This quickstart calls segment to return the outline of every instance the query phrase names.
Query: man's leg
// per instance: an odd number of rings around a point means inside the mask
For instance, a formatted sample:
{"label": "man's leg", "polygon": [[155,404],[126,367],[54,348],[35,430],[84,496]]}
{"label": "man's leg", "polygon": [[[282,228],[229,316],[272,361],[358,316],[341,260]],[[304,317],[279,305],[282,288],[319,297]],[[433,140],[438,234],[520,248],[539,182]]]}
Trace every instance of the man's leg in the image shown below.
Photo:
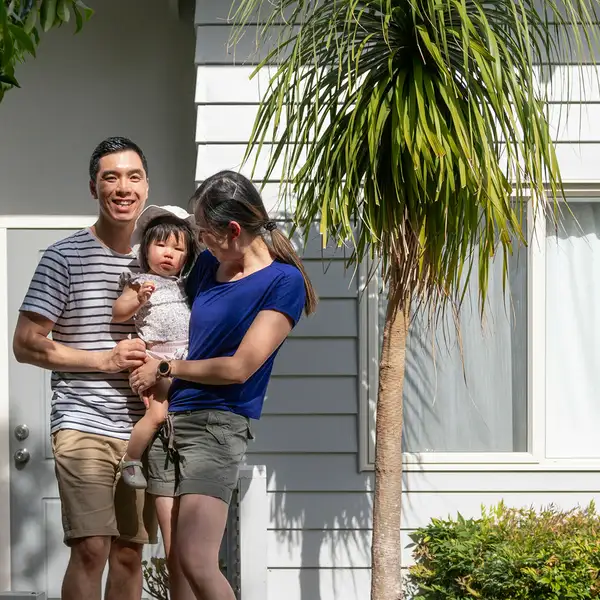
{"label": "man's leg", "polygon": [[170,497],[158,496],[155,499],[155,503],[158,520],[162,535],[169,573],[170,595],[171,600],[194,600],[195,596],[186,578],[183,573],[177,553],[177,534],[176,527],[179,503],[179,499]]}
{"label": "man's leg", "polygon": [[142,545],[140,544],[115,540],[110,547],[109,564],[109,568],[105,596],[105,600],[140,600],[142,592]]}
{"label": "man's leg", "polygon": [[60,498],[65,542],[70,548],[70,558],[63,582],[62,591],[62,600],[100,600],[102,575],[110,552],[111,541],[118,533],[114,509],[114,482],[117,462],[107,449],[111,443],[111,438],[72,430],[60,430],[53,435],[52,439],[56,473]]}
{"label": "man's leg", "polygon": [[96,536],[74,540],[70,545],[71,552],[69,561],[62,585],[61,596],[62,600],[101,600],[101,586],[102,574],[109,556],[112,538],[103,536]]}

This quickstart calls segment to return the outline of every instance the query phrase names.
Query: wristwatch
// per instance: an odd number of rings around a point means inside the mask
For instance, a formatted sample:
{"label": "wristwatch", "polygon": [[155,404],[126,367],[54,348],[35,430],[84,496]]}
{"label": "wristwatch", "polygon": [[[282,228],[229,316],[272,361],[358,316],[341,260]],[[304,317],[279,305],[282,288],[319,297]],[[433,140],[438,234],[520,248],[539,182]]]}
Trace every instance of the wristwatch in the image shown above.
{"label": "wristwatch", "polygon": [[157,369],[157,373],[158,377],[165,378],[170,376],[172,367],[170,360],[161,360],[158,365]]}

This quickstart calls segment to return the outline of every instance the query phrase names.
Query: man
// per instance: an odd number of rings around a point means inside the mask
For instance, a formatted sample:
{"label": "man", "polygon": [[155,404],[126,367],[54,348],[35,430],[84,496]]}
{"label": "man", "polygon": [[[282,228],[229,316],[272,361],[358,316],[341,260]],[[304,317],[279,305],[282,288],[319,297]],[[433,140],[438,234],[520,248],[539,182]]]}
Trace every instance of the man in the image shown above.
{"label": "man", "polygon": [[119,461],[124,454],[133,424],[143,415],[144,406],[128,386],[128,371],[143,364],[146,356],[144,342],[134,338],[132,324],[111,324],[112,304],[118,294],[119,274],[138,268],[136,257],[129,244],[136,219],[148,198],[147,162],[142,150],[130,140],[118,137],[105,140],[94,150],[90,162],[90,192],[100,205],[98,219],[91,228],[79,231],[49,247],[41,259],[22,305],[13,340],[13,348],[16,360],[52,370],[51,434],[62,512],[65,543],[70,547],[70,560],[64,577],[61,596],[63,600],[100,600],[102,574],[107,562],[109,566],[106,596],[108,600],[132,600],[140,598],[142,589],[141,556],[142,545],[154,540],[156,533],[154,514],[149,502],[144,511],[145,492],[127,487],[121,480],[115,485]]}

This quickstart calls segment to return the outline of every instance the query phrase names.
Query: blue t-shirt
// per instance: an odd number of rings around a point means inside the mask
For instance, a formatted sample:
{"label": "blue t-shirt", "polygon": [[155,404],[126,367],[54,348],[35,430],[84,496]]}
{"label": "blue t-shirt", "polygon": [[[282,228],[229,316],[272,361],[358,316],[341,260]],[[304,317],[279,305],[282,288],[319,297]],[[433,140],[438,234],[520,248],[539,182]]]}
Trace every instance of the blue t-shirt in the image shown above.
{"label": "blue t-shirt", "polygon": [[[305,302],[305,287],[301,272],[295,266],[275,261],[270,265],[239,280],[222,283],[216,281],[216,273],[219,263],[211,253],[205,250],[199,257],[188,279],[187,290],[192,303],[188,360],[200,360],[234,355],[247,331],[260,311],[275,310],[288,316],[294,327],[301,316]],[[243,384],[221,385],[208,385],[174,379],[170,389],[169,410],[173,412],[203,409],[227,410],[254,419],[260,418],[265,395],[277,349],[254,374]]]}

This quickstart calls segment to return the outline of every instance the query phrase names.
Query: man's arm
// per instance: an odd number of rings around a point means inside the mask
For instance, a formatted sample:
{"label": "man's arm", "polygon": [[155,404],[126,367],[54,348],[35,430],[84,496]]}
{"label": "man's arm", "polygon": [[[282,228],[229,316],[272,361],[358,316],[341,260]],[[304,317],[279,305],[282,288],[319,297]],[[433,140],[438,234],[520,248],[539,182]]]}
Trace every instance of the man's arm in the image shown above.
{"label": "man's arm", "polygon": [[145,345],[143,341],[139,339],[121,341],[112,350],[102,351],[88,351],[71,348],[47,338],[54,325],[53,321],[36,313],[22,311],[19,316],[13,339],[13,352],[18,362],[30,364],[50,370],[73,372],[83,372],[96,371],[110,373],[114,373],[141,366],[146,361]]}

